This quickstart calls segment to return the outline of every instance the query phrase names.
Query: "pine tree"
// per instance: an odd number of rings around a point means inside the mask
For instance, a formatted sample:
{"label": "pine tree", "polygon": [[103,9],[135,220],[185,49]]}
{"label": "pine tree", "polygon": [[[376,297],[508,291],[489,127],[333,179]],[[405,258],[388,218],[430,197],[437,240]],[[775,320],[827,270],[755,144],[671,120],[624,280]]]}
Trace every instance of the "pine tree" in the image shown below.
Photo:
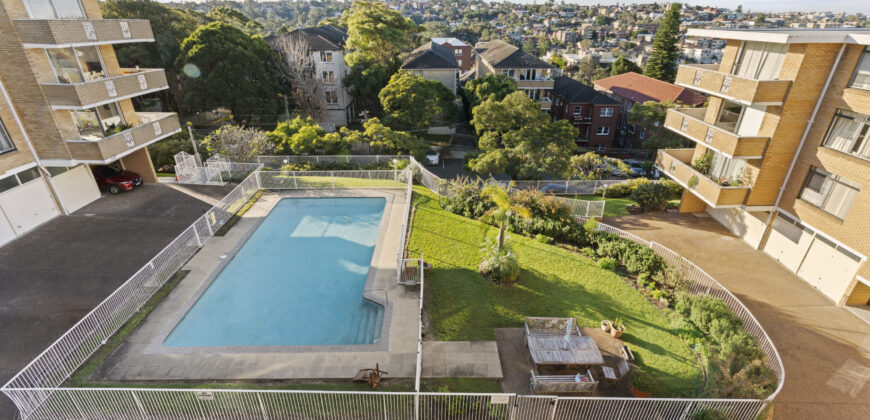
{"label": "pine tree", "polygon": [[645,75],[654,78],[668,82],[673,82],[676,75],[676,63],[679,52],[679,43],[680,32],[679,28],[680,22],[680,11],[681,5],[675,2],[666,13],[654,37],[652,52],[649,60],[645,68]]}

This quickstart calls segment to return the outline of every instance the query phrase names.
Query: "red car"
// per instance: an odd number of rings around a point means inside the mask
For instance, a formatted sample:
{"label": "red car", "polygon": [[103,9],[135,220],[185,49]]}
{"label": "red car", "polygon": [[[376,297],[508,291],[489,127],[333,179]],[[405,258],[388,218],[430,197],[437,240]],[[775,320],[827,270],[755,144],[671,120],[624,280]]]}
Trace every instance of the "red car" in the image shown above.
{"label": "red car", "polygon": [[110,166],[93,166],[92,170],[98,185],[101,190],[107,190],[112,194],[118,194],[122,191],[129,191],[136,187],[142,185],[142,179],[140,175],[134,172],[120,169]]}

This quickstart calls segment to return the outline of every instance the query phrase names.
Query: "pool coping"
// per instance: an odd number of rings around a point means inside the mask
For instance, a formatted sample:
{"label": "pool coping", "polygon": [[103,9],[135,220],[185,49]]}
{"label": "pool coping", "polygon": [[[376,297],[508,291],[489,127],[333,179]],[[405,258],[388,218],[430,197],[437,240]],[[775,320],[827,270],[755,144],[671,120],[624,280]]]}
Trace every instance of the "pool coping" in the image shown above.
{"label": "pool coping", "polygon": [[[361,297],[384,308],[380,337],[377,343],[357,345],[274,345],[252,346],[167,346],[163,344],[171,333],[239,252],[280,202],[287,199],[306,198],[373,198],[372,196],[341,196],[301,197],[278,194],[278,199],[272,203],[264,217],[259,218],[238,241],[219,264],[199,287],[169,319],[167,323],[144,350],[143,354],[172,354],[271,353],[349,352],[361,352],[384,351],[389,349],[390,327],[392,323],[393,303],[388,299],[379,301],[366,294],[371,291],[377,272],[375,263],[380,257],[384,247],[384,240],[392,211],[392,198],[385,193],[375,196],[386,199],[376,241]],[[367,191],[381,192],[376,190]]]}

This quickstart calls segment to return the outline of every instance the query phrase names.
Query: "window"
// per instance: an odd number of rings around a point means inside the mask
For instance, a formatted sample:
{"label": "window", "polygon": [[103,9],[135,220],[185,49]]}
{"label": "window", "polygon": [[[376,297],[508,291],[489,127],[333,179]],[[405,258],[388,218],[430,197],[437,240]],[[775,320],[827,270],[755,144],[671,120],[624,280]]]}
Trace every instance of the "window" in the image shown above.
{"label": "window", "polygon": [[335,83],[335,75],[334,71],[323,71],[322,74],[322,80],[326,83],[331,84]]}
{"label": "window", "polygon": [[119,132],[125,124],[123,117],[118,108],[116,103],[110,103],[89,109],[70,111],[82,139],[89,140],[98,140],[102,138]]}
{"label": "window", "polygon": [[41,177],[41,174],[38,168],[35,167],[22,171],[17,174],[19,180],[22,185],[33,180]]}
{"label": "window", "polygon": [[32,19],[83,19],[86,17],[78,0],[25,0],[25,5]]}
{"label": "window", "polygon": [[645,137],[645,129],[641,129],[639,135],[639,137],[642,141]]}
{"label": "window", "polygon": [[333,53],[330,51],[320,51],[320,61],[323,62],[332,62],[333,60]]}
{"label": "window", "polygon": [[602,117],[612,117],[613,115],[613,108],[601,108],[600,115]]}
{"label": "window", "polygon": [[739,59],[734,69],[733,74],[741,77],[760,80],[772,80],[777,77],[788,48],[788,44],[782,44],[753,41],[747,41],[743,43]]}
{"label": "window", "polygon": [[515,70],[513,69],[509,69],[507,70],[502,70],[502,74],[504,74],[515,78]]}
{"label": "window", "polygon": [[326,98],[326,102],[329,104],[336,104],[338,103],[337,92],[333,90],[334,91],[327,91],[325,92]]}
{"label": "window", "polygon": [[46,167],[46,169],[51,177],[55,177],[56,176],[64,173],[68,171],[70,168],[66,167]]}
{"label": "window", "polygon": [[707,174],[715,179],[723,178],[732,181],[740,181],[747,163],[747,161],[742,159],[731,159],[720,153],[714,152],[710,168]]}
{"label": "window", "polygon": [[462,50],[460,49],[454,49],[454,51],[455,55],[459,56],[462,55]]}
{"label": "window", "polygon": [[4,153],[9,152],[15,150],[15,147],[8,133],[2,120],[0,120],[0,153]]}
{"label": "window", "polygon": [[59,83],[80,83],[86,81],[97,80],[106,77],[102,63],[102,58],[97,47],[93,46],[84,47],[53,49],[45,49],[55,75]]}
{"label": "window", "polygon": [[628,133],[633,134],[636,132],[635,126],[633,125],[628,125],[627,128]]}
{"label": "window", "polygon": [[862,89],[870,89],[870,49],[865,49],[857,66],[851,82],[850,87]]}
{"label": "window", "polygon": [[800,199],[817,207],[841,219],[844,219],[860,190],[860,186],[852,181],[846,179],[826,172],[818,168],[811,167],[799,196]]}
{"label": "window", "polygon": [[596,135],[601,136],[609,135],[610,133],[610,127],[597,127],[596,131]]}
{"label": "window", "polygon": [[823,143],[824,146],[864,159],[870,160],[870,116],[856,113],[847,110],[839,109],[836,113]]}
{"label": "window", "polygon": [[716,126],[731,132],[736,132],[739,121],[744,109],[744,106],[734,102],[728,101],[724,101],[718,117],[718,120]]}
{"label": "window", "polygon": [[573,110],[573,114],[576,116],[580,116],[582,113],[582,107],[580,106],[575,106]]}

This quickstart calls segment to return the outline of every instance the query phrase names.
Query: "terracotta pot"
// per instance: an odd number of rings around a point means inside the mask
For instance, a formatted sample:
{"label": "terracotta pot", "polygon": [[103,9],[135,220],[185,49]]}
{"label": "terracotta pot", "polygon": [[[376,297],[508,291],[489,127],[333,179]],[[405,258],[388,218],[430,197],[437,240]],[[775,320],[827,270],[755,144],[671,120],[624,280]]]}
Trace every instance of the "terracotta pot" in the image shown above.
{"label": "terracotta pot", "polygon": [[631,390],[633,395],[637,398],[649,398],[651,394],[648,392],[642,391],[632,386]]}
{"label": "terracotta pot", "polygon": [[620,338],[624,332],[625,330],[625,329],[624,325],[622,329],[618,329],[615,327],[611,327],[610,329],[610,333],[613,338]]}
{"label": "terracotta pot", "polygon": [[605,332],[610,332],[611,330],[612,325],[611,321],[607,320],[602,320],[601,323],[601,329]]}

